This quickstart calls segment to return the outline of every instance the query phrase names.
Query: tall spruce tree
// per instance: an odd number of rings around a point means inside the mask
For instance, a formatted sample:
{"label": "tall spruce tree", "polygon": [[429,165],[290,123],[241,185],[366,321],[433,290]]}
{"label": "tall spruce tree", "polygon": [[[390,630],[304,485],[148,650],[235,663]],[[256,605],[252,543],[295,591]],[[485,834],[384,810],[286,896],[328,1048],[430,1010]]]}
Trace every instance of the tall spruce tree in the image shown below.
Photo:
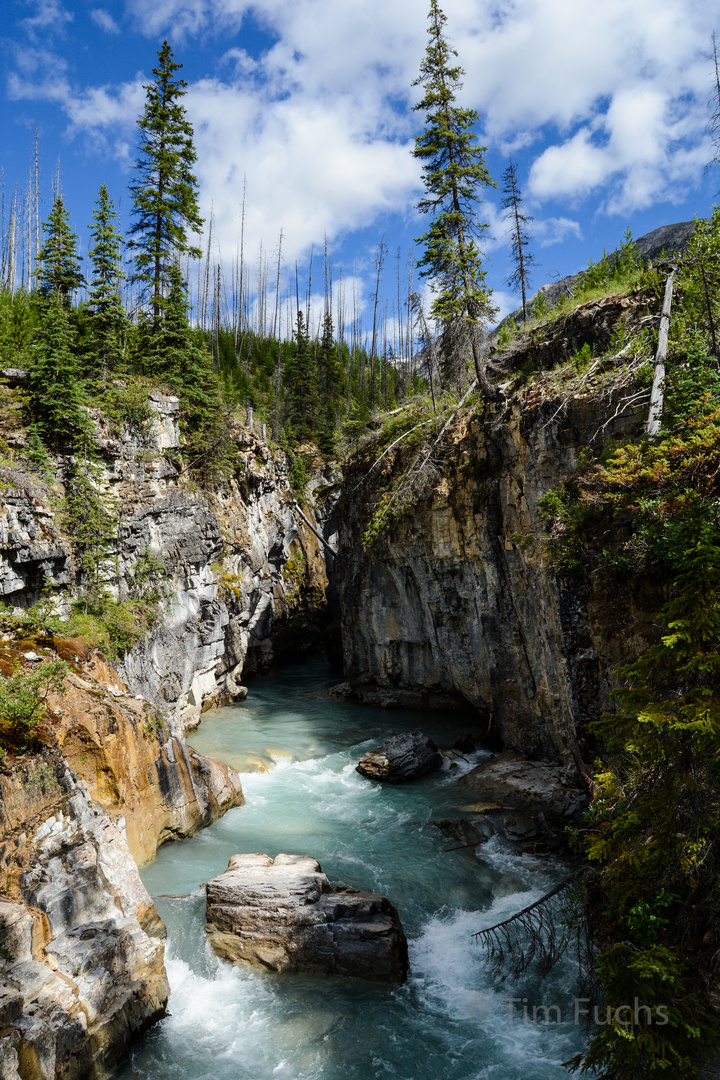
{"label": "tall spruce tree", "polygon": [[336,443],[338,413],[342,394],[343,370],[334,336],[334,329],[332,315],[328,307],[325,313],[317,363],[320,401],[320,417],[318,439],[321,449],[326,453],[331,454],[335,451]]}
{"label": "tall spruce tree", "polygon": [[501,205],[506,212],[506,218],[509,222],[511,231],[511,251],[514,269],[507,279],[507,285],[515,291],[521,291],[522,301],[523,321],[527,322],[527,285],[529,281],[531,267],[534,263],[534,258],[528,248],[531,238],[527,231],[527,225],[533,220],[532,216],[524,213],[522,209],[522,194],[517,178],[515,165],[511,160],[503,175],[503,199]]}
{"label": "tall spruce tree", "polygon": [[457,54],[449,45],[442,30],[447,19],[436,0],[431,0],[428,32],[430,39],[415,84],[423,86],[424,95],[414,108],[426,112],[425,130],[415,140],[414,156],[422,161],[426,195],[417,205],[421,213],[433,215],[428,229],[416,242],[424,244],[424,252],[418,263],[421,275],[429,278],[435,295],[430,314],[443,325],[442,347],[445,382],[458,383],[462,378],[464,363],[462,343],[469,337],[477,379],[486,398],[494,401],[500,394],[489,382],[481,359],[478,335],[483,322],[493,314],[477,241],[487,225],[477,221],[476,210],[481,187],[495,187],[484,161],[485,147],[478,145],[472,126],[478,121],[477,111],[455,105],[464,69],[451,61]]}
{"label": "tall spruce tree", "polygon": [[318,366],[315,343],[310,340],[302,309],[298,310],[295,335],[297,346],[286,355],[283,370],[283,388],[286,414],[285,429],[286,434],[292,444],[297,444],[308,438],[312,438],[317,428],[319,405]]}
{"label": "tall spruce tree", "polygon": [[122,238],[116,227],[117,214],[104,183],[100,189],[94,213],[89,254],[92,265],[92,277],[88,302],[90,312],[89,323],[92,345],[92,358],[103,379],[107,379],[109,371],[114,368],[122,355],[122,338],[128,324],[119,291],[119,283],[125,276],[121,267],[121,250]]}
{"label": "tall spruce tree", "polygon": [[77,351],[76,332],[71,321],[71,314],[61,294],[57,292],[42,301],[41,315],[28,372],[29,409],[33,420],[31,427],[35,437],[39,436],[46,445],[58,446],[75,439],[88,424],[87,415],[82,408],[81,374]]}
{"label": "tall spruce tree", "polygon": [[80,267],[81,261],[77,251],[77,235],[70,230],[69,215],[64,206],[62,196],[58,194],[55,198],[47,221],[42,223],[45,238],[38,255],[37,273],[38,291],[43,298],[58,297],[66,307],[70,306],[73,293],[85,283]]}
{"label": "tall spruce tree", "polygon": [[136,181],[130,186],[134,207],[130,246],[135,249],[136,278],[147,285],[154,326],[158,326],[168,290],[170,269],[180,252],[200,258],[201,249],[188,243],[188,231],[200,232],[204,223],[199,211],[197,181],[192,169],[197,159],[193,138],[193,130],[181,100],[188,84],[174,75],[183,66],[175,63],[169,43],[165,40],[158,54],[159,66],[153,69],[154,82],[146,85],[146,102],[143,116],[137,121],[141,134],[140,156],[136,164]]}

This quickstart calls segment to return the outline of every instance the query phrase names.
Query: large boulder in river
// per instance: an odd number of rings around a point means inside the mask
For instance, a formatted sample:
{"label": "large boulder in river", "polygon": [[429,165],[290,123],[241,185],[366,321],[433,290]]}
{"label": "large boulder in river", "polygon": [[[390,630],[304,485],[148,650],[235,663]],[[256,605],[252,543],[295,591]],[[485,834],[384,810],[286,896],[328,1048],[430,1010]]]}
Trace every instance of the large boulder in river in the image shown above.
{"label": "large boulder in river", "polygon": [[375,750],[367,752],[361,759],[357,766],[357,771],[373,780],[386,781],[392,784],[400,784],[425,775],[441,766],[443,759],[434,742],[420,731],[395,735]]}
{"label": "large boulder in river", "polygon": [[309,856],[280,854],[274,860],[263,853],[233,855],[225,872],[207,884],[207,928],[212,949],[220,956],[239,964],[248,963],[275,971],[343,975],[388,982],[403,982],[408,968],[407,942],[396,909],[384,896],[331,885],[317,861]]}

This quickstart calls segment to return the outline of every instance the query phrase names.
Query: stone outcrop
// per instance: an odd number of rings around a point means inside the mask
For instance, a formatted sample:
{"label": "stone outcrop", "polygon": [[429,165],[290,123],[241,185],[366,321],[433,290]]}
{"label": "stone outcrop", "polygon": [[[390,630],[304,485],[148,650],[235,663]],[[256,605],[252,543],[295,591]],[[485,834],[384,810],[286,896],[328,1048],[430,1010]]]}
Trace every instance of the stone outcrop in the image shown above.
{"label": "stone outcrop", "polygon": [[207,927],[210,945],[218,955],[237,963],[248,963],[274,971],[352,976],[375,981],[402,982],[407,974],[407,944],[396,910],[387,899],[379,895],[331,885],[317,862],[308,856],[279,854],[274,860],[263,854],[242,854],[231,857],[227,871],[207,884]]}
{"label": "stone outcrop", "polygon": [[[100,652],[88,650],[82,641],[68,640],[60,645],[65,657],[78,659],[66,679],[63,697],[51,696],[52,729],[68,765],[87,788],[90,797],[116,821],[121,821],[132,854],[139,866],[154,858],[158,846],[167,840],[188,837],[213,822],[230,808],[244,804],[240,778],[229,766],[195,752],[156,708],[131,693]],[[88,655],[83,659],[77,654],[85,649]]]}
{"label": "stone outcrop", "polygon": [[486,836],[489,831],[504,834],[508,839],[520,841],[541,841],[554,847],[565,842],[564,831],[566,826],[579,821],[589,802],[589,794],[586,784],[579,782],[575,769],[544,762],[529,761],[512,751],[506,751],[477,766],[457,781],[456,790],[470,803],[465,809],[472,813],[472,808],[486,808],[475,824]]}
{"label": "stone outcrop", "polygon": [[[166,595],[160,617],[146,639],[125,655],[119,671],[131,690],[156,705],[181,730],[197,726],[203,708],[242,696],[241,675],[262,672],[286,653],[305,650],[320,641],[327,583],[326,549],[303,520],[289,484],[287,459],[246,429],[236,425],[237,467],[222,493],[209,495],[199,491],[176,461],[180,446],[178,398],[156,391],[149,396],[153,419],[146,434],[114,429],[97,409],[90,412],[96,426],[99,489],[108,508],[118,514],[116,591],[120,600],[126,598],[136,569],[148,555],[164,567]],[[69,463],[60,457],[54,461],[57,482],[52,490],[40,479],[15,467],[0,467],[4,503],[0,515],[0,597],[12,606],[29,607],[49,584],[57,588],[61,612],[70,602],[79,575],[69,537],[64,534],[57,504]],[[318,510],[307,504],[304,513],[326,539],[335,535],[331,509],[337,497],[333,470],[316,473],[307,494]],[[22,448],[27,440],[20,413],[5,402],[0,435],[11,448]]]}
{"label": "stone outcrop", "polygon": [[74,778],[58,751],[49,751],[30,759],[10,777],[0,774],[0,890],[0,1074],[4,1080],[71,1080],[105,1076],[144,1029],[164,1014],[169,991],[164,968],[163,925],[139,876],[121,826],[90,801],[86,786]]}
{"label": "stone outcrop", "polygon": [[375,749],[365,753],[356,767],[358,772],[372,780],[388,782],[395,785],[419,778],[439,768],[443,762],[443,758],[435,743],[420,731],[409,733],[403,733],[393,736]]}
{"label": "stone outcrop", "polygon": [[[379,496],[362,479],[378,453],[367,449],[350,467],[340,510],[341,543],[334,576],[342,610],[344,671],[353,692],[368,701],[380,694],[404,704],[412,694],[416,703],[454,694],[459,703],[473,706],[484,733],[528,757],[583,767],[586,725],[611,707],[612,669],[621,658],[639,652],[653,632],[651,623],[663,599],[629,587],[613,599],[593,580],[559,577],[540,538],[548,531],[540,513],[539,499],[573,473],[579,453],[606,422],[604,436],[622,438],[637,427],[640,416],[622,408],[617,391],[601,395],[590,390],[567,398],[520,395],[496,407],[487,407],[480,418],[469,410],[453,423],[436,455],[442,463],[422,494],[367,550],[360,541]],[[401,448],[386,457],[373,476],[372,485],[388,485],[410,458]]]}

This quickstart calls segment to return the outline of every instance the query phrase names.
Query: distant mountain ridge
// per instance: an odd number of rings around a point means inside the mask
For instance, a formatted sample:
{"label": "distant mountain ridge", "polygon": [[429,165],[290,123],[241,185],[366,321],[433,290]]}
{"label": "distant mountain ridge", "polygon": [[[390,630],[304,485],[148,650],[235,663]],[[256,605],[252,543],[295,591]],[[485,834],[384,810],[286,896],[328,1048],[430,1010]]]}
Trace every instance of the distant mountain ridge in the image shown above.
{"label": "distant mountain ridge", "polygon": [[[644,262],[647,263],[657,259],[662,255],[680,254],[687,244],[695,228],[696,220],[661,226],[642,236],[634,241]],[[556,281],[541,286],[528,301],[527,306],[529,315],[539,296],[544,296],[548,307],[553,307],[562,296],[571,294],[583,272],[566,276]],[[522,308],[518,308],[506,316],[488,335],[487,341],[494,338],[504,324],[509,321],[522,322]],[[617,253],[610,252],[609,258]]]}

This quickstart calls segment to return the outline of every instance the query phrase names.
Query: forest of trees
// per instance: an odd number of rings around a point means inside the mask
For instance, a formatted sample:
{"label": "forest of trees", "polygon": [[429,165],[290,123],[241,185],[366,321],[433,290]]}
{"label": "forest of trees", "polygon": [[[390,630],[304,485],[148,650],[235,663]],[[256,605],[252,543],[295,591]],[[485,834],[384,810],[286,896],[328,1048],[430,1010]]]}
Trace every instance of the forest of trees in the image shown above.
{"label": "forest of trees", "polygon": [[[87,405],[99,405],[132,416],[137,398],[152,385],[165,385],[180,395],[185,443],[193,458],[215,444],[228,412],[253,416],[258,431],[289,450],[310,441],[325,455],[335,455],[365,429],[372,416],[427,388],[427,380],[456,394],[468,388],[473,366],[487,398],[497,394],[485,377],[477,335],[494,313],[476,238],[487,228],[477,220],[481,186],[494,186],[472,128],[478,115],[455,102],[462,72],[442,31],[446,17],[432,0],[427,51],[417,83],[424,93],[416,108],[426,113],[424,132],[416,140],[415,155],[422,161],[426,193],[418,208],[431,218],[419,252],[391,256],[383,240],[377,245],[373,294],[359,298],[355,272],[350,286],[334,270],[327,249],[310,254],[302,293],[296,265],[294,283],[282,266],[282,229],[276,250],[249,260],[244,249],[245,193],[235,263],[213,259],[213,220],[201,218],[193,131],[182,101],[187,87],[167,40],[160,49],[138,125],[138,153],[130,188],[132,207],[126,237],[120,229],[117,205],[105,183],[100,188],[85,246],[73,230],[64,201],[59,170],[52,183],[52,207],[45,221],[40,220],[40,158],[37,134],[27,191],[11,193],[7,209],[3,185],[0,257],[0,365],[28,371],[28,420],[36,453],[86,445]],[[413,279],[427,277],[434,297],[426,317]],[[323,301],[313,303],[313,270],[323,283]],[[380,294],[390,266],[393,283],[390,296]],[[363,325],[364,299],[372,318]]]}

